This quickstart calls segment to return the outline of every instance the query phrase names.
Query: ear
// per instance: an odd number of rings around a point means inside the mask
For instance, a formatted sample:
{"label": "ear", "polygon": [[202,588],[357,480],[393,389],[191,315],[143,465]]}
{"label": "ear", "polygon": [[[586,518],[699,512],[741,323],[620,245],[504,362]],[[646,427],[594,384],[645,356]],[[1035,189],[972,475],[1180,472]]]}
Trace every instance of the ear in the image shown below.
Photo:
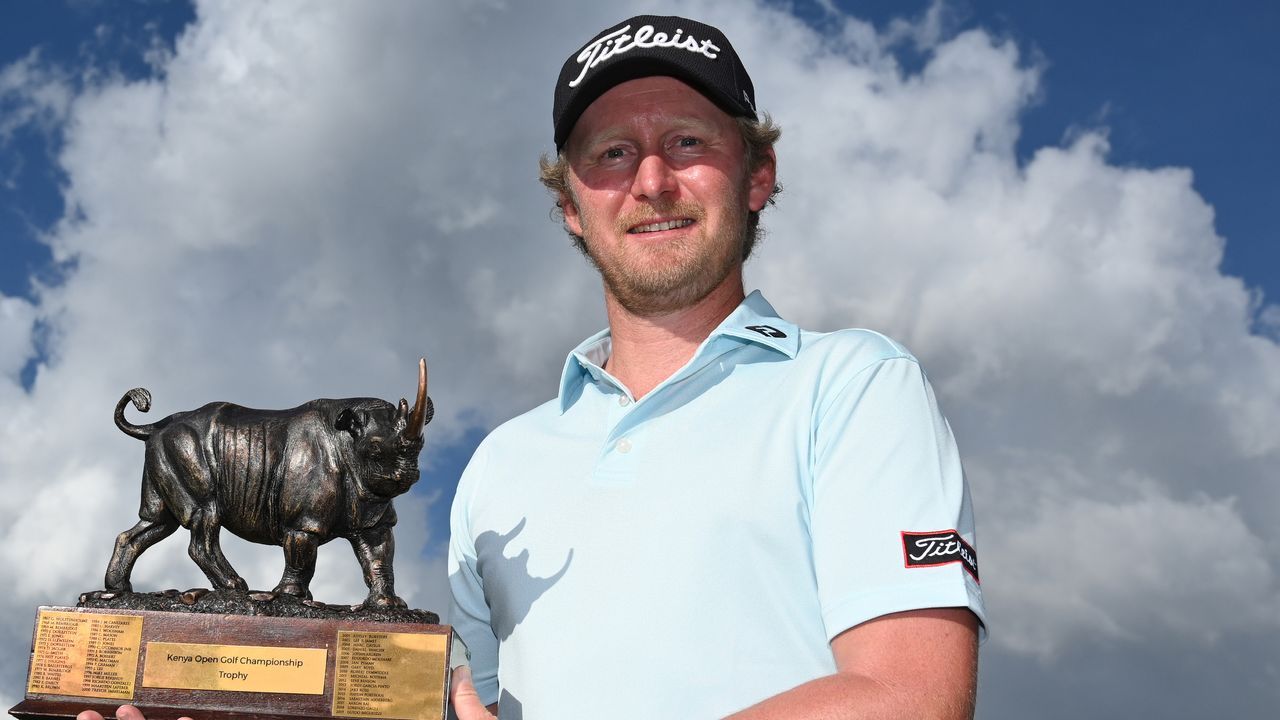
{"label": "ear", "polygon": [[583,233],[580,214],[576,204],[568,192],[560,193],[560,205],[566,226],[574,235],[583,236]]}
{"label": "ear", "polygon": [[364,424],[362,419],[359,414],[349,408],[346,408],[341,411],[334,424],[335,429],[348,432],[354,439],[358,439],[363,434]]}
{"label": "ear", "polygon": [[750,211],[759,212],[765,207],[776,183],[776,154],[771,146],[765,150],[765,157],[758,168],[750,174],[748,197]]}

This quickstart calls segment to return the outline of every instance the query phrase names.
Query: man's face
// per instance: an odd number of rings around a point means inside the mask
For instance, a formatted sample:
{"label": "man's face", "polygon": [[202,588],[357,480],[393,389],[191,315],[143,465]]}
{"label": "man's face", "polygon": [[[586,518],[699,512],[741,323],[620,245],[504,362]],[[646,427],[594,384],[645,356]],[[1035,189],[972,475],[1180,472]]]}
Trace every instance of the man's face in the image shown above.
{"label": "man's face", "polygon": [[601,272],[608,290],[627,310],[640,315],[660,315],[689,307],[726,282],[739,282],[748,212],[762,210],[774,185],[774,163],[768,162],[752,174],[744,166],[744,145],[735,121],[697,91],[672,77],[647,77],[618,84],[594,101],[578,120],[566,144],[570,197],[563,199],[565,221],[571,232],[584,238],[589,255]]}

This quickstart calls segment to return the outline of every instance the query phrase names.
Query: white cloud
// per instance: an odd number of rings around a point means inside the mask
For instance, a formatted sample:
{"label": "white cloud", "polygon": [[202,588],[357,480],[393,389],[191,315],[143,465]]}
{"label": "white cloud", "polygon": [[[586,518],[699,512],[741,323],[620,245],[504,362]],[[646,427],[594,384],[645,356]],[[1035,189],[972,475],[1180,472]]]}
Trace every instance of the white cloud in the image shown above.
{"label": "white cloud", "polygon": [[0,69],[0,118],[0,146],[7,144],[16,130],[21,127],[33,124],[45,130],[63,119],[72,98],[72,90],[61,73],[52,71],[40,62],[39,50],[32,50],[24,57]]}
{"label": "white cloud", "polygon": [[1042,478],[1048,488],[1016,517],[986,528],[987,535],[998,532],[1003,541],[990,545],[984,570],[999,581],[989,591],[993,614],[1000,618],[1001,645],[1048,660],[1079,637],[1134,643],[1151,638],[1172,639],[1207,648],[1234,633],[1275,633],[1280,627],[1280,605],[1276,573],[1266,545],[1244,521],[1233,498],[1214,500],[1202,495],[1175,501],[1150,479],[1110,478],[1119,485],[1142,486],[1130,499],[1090,499],[1083,493],[1062,490],[1096,483],[1095,479],[1050,477]]}
{"label": "white cloud", "polygon": [[34,353],[34,338],[35,308],[28,302],[20,298],[11,298],[0,295],[0,388],[16,389],[19,382],[19,373]]}
{"label": "white cloud", "polygon": [[[536,182],[535,155],[550,148],[550,87],[567,48],[615,20],[620,11],[567,0],[554,5],[294,4],[206,3],[165,64],[163,80],[130,83],[102,77],[64,105],[68,215],[47,237],[57,258],[79,260],[66,284],[40,289],[35,302],[0,299],[0,537],[5,585],[23,589],[2,598],[5,685],[15,687],[34,603],[67,603],[99,581],[115,534],[134,522],[142,446],[111,428],[110,411],[125,389],[143,384],[153,391],[156,417],[218,399],[284,408],[318,395],[399,397],[412,391],[415,358],[427,354],[438,413],[428,443],[452,443],[471,421],[490,424],[550,396],[564,351],[601,323],[598,282],[548,215],[550,201]],[[750,65],[762,103],[784,126],[779,165],[787,191],[764,218],[769,234],[748,274],[784,312],[812,327],[871,326],[903,339],[924,359],[963,445],[976,498],[986,581],[994,612],[990,652],[1051,662],[1083,643],[1170,636],[1207,654],[1247,623],[1276,640],[1278,527],[1269,515],[1279,504],[1280,349],[1248,328],[1276,315],[1218,268],[1223,242],[1186,169],[1118,167],[1108,162],[1105,134],[1088,131],[1019,165],[1014,154],[1021,112],[1042,91],[1040,71],[1011,44],[979,30],[951,35],[941,9],[885,33],[833,11],[822,37],[775,6],[705,0],[686,10],[722,26]],[[443,608],[442,568],[423,521],[431,490],[401,501],[398,585],[416,606]],[[203,585],[179,534],[144,555],[135,574],[140,588]],[[316,592],[357,600],[363,591],[349,547],[326,545]],[[227,540],[228,554],[254,585],[272,586],[282,567],[279,551]],[[50,327],[49,357],[29,394],[16,384],[37,319]],[[33,57],[5,75],[5,92],[23,93],[54,73]],[[928,58],[922,72],[905,75],[892,50],[903,37],[920,44]]]}

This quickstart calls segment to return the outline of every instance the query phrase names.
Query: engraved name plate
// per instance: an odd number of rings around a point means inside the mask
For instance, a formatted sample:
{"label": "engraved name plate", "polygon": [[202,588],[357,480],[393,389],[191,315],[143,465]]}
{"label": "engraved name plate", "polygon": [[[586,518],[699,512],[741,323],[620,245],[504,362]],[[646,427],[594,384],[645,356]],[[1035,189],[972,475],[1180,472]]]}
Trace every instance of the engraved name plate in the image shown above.
{"label": "engraved name plate", "polygon": [[159,720],[187,715],[203,720],[329,720],[333,718],[444,719],[446,711],[452,631],[448,626],[429,623],[281,617],[169,611],[43,607],[37,611],[26,697],[9,712],[21,720],[72,720],[85,708],[110,716],[124,701],[139,707],[147,717]]}
{"label": "engraved name plate", "polygon": [[319,695],[324,693],[327,651],[323,649],[158,642],[147,643],[143,675],[143,687],[244,692],[264,692]]}
{"label": "engraved name plate", "polygon": [[143,617],[130,615],[65,612],[41,609],[38,614],[27,692],[70,696],[127,699],[133,698],[143,621]]}
{"label": "engraved name plate", "polygon": [[440,718],[443,710],[447,668],[445,659],[450,639],[448,634],[421,634],[389,632],[339,631],[338,636],[332,714],[338,716],[369,718]]}

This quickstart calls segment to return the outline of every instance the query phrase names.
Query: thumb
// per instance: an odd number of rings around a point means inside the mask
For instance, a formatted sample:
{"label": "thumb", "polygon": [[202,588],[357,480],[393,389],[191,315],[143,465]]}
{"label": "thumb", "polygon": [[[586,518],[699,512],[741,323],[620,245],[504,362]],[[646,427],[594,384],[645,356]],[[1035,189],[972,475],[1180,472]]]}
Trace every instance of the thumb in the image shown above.
{"label": "thumb", "polygon": [[453,671],[450,689],[450,700],[458,720],[493,720],[494,716],[487,710],[473,684],[470,668],[466,666],[460,666]]}

